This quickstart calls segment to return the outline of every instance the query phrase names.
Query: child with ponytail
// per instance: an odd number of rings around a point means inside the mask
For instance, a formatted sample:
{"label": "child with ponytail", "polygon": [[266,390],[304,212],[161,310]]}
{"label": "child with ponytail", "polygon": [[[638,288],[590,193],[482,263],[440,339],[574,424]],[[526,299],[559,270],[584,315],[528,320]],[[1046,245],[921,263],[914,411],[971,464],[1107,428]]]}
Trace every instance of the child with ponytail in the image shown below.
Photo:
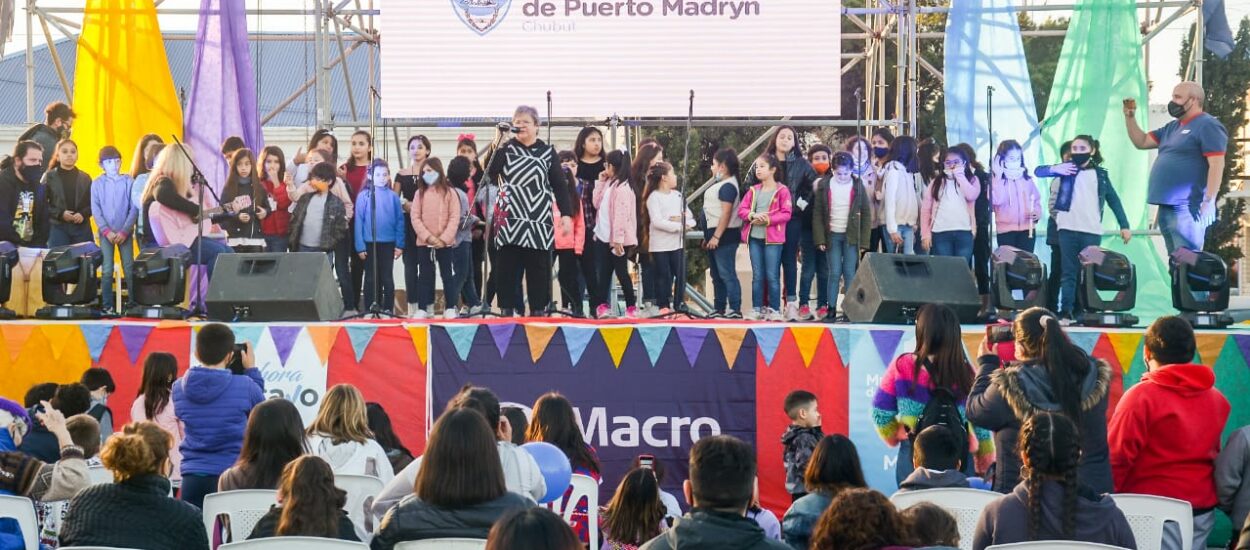
{"label": "child with ponytail", "polygon": [[604,167],[594,188],[593,197],[598,215],[594,229],[594,246],[600,268],[596,282],[597,286],[595,312],[597,318],[606,318],[612,315],[613,304],[608,303],[612,278],[615,274],[623,294],[626,305],[625,316],[631,318],[637,316],[636,297],[627,264],[629,250],[638,245],[636,196],[630,182],[631,169],[629,155],[622,151],[612,151],[606,157]]}
{"label": "child with ponytail", "polygon": [[684,295],[685,265],[683,261],[684,233],[695,226],[693,215],[685,205],[682,195],[676,191],[677,177],[671,164],[660,162],[651,167],[646,174],[646,189],[642,200],[646,207],[642,212],[644,232],[642,236],[643,245],[651,255],[651,264],[656,271],[654,279],[656,296],[660,315],[671,313],[673,307],[684,310]]}
{"label": "child with ponytail", "polygon": [[[581,285],[581,258],[584,253],[585,235],[585,219],[582,214],[582,199],[580,195],[581,185],[571,184],[567,186],[570,212],[561,213],[557,204],[553,201],[553,213],[556,220],[565,214],[572,218],[572,231],[565,233],[558,226],[554,235],[556,254],[559,263],[558,278],[560,285],[563,307],[577,317],[584,317],[583,299],[584,295]],[[558,156],[567,181],[576,183],[577,158],[573,151],[559,151]]]}

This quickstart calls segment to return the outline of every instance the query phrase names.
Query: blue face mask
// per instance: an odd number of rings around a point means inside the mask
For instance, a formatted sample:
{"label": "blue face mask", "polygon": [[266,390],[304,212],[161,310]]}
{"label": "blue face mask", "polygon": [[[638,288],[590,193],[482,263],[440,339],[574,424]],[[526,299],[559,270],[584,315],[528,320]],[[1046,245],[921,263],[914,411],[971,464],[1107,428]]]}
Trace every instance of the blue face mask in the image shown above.
{"label": "blue face mask", "polygon": [[422,176],[423,181],[428,185],[433,185],[438,179],[438,174],[435,172],[424,172]]}

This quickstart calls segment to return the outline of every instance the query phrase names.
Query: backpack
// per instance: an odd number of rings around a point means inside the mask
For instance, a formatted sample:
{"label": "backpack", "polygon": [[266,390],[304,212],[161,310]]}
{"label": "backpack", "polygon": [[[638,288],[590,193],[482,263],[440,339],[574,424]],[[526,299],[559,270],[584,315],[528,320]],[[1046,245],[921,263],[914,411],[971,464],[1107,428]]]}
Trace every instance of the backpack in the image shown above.
{"label": "backpack", "polygon": [[957,396],[948,388],[932,388],[930,392],[930,398],[917,422],[916,426],[909,436],[913,438],[930,426],[939,425],[943,426],[950,430],[953,436],[964,451],[963,463],[968,466],[967,454],[968,446],[968,427],[959,410]]}

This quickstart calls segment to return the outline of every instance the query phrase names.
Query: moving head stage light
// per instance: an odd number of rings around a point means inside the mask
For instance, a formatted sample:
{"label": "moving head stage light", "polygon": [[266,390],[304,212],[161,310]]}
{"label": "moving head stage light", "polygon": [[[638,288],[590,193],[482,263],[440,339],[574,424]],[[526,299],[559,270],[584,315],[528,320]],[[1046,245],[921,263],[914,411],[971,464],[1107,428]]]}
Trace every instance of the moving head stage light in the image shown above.
{"label": "moving head stage light", "polygon": [[1001,246],[993,252],[992,263],[991,295],[994,301],[994,308],[1018,312],[1033,307],[1043,307],[1046,302],[1046,287],[1047,273],[1046,268],[1035,254],[1010,246]]}
{"label": "moving head stage light", "polygon": [[126,310],[126,316],[156,319],[181,319],[186,317],[187,311],[179,306],[186,294],[187,284],[187,267],[191,262],[191,251],[185,245],[172,245],[160,248],[149,248],[142,251],[132,264],[133,276],[132,301],[136,304]]}
{"label": "moving head stage light", "polygon": [[[1136,268],[1125,255],[1097,246],[1089,246],[1079,253],[1080,267],[1077,292],[1078,322],[1083,325],[1097,327],[1129,327],[1138,324],[1139,318],[1126,312],[1135,307],[1136,293]],[[1116,292],[1112,298],[1103,300],[1101,292]]]}
{"label": "moving head stage light", "polygon": [[1186,248],[1179,248],[1171,256],[1171,274],[1173,306],[1181,312],[1180,316],[1190,322],[1194,328],[1223,328],[1233,324],[1234,319],[1225,313],[1229,304],[1229,283],[1227,266],[1221,258],[1209,252],[1193,251]]}
{"label": "moving head stage light", "polygon": [[97,270],[102,264],[102,251],[93,241],[54,248],[45,256],[42,266],[42,291],[44,301],[49,305],[36,311],[36,317],[42,319],[97,319],[101,317],[101,312],[97,305],[99,285]]}

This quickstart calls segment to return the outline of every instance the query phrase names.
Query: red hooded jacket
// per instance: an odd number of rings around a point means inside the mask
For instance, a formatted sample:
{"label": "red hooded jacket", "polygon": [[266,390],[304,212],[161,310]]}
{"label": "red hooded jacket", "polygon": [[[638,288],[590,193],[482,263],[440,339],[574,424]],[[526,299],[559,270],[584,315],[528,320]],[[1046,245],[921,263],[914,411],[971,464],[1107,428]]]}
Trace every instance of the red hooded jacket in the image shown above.
{"label": "red hooded jacket", "polygon": [[1189,501],[1195,510],[1211,508],[1217,504],[1214,476],[1214,462],[1220,450],[1221,435],[1230,412],[1230,404],[1220,391],[1214,388],[1215,374],[1210,367],[1197,364],[1169,365],[1144,375],[1140,383],[1130,388],[1119,402],[1109,424],[1108,437],[1116,492],[1156,495]]}

